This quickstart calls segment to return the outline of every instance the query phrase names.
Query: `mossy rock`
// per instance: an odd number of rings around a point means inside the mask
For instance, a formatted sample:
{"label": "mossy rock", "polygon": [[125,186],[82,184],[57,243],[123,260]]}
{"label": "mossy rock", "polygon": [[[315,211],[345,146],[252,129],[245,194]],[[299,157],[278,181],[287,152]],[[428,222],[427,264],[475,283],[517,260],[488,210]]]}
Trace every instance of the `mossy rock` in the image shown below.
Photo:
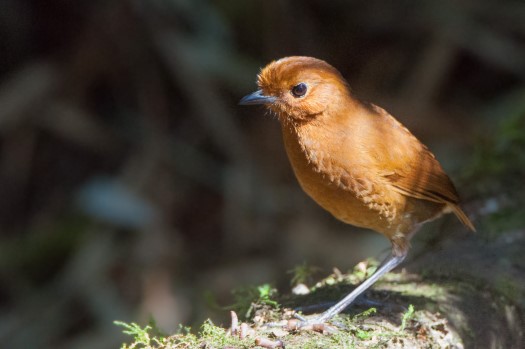
{"label": "mossy rock", "polygon": [[[366,301],[352,306],[332,322],[335,326],[318,331],[290,329],[287,325],[292,313],[290,309],[299,306],[304,310],[310,305],[339,300],[372,271],[373,266],[362,265],[350,274],[335,273],[317,284],[307,295],[285,295],[254,304],[250,319],[245,321],[249,328],[244,336],[232,335],[228,329],[231,325],[217,326],[208,320],[196,334],[186,331],[170,336],[151,337],[149,342],[134,343],[124,348],[262,348],[255,344],[263,340],[276,347],[297,348],[524,348],[524,322],[523,316],[525,281],[524,274],[516,275],[502,259],[507,258],[505,253],[525,244],[525,232],[516,232],[499,241],[492,241],[491,247],[499,252],[489,258],[482,240],[474,237],[446,242],[444,247],[427,253],[408,263],[406,269],[385,275],[366,295]],[[268,326],[268,322],[273,322],[283,319],[280,327]],[[375,309],[370,308],[370,301]]]}

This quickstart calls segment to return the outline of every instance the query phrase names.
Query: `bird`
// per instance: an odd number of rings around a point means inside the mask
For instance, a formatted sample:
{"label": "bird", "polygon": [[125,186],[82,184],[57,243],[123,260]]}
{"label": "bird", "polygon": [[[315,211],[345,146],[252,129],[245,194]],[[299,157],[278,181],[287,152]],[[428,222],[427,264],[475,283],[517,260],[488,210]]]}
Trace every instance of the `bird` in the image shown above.
{"label": "bird", "polygon": [[319,316],[309,320],[298,315],[303,325],[314,324],[324,324],[345,309],[380,278],[403,262],[410,248],[410,240],[423,224],[451,212],[469,229],[475,232],[475,227],[461,208],[458,193],[453,183],[431,151],[394,117],[380,107],[357,98],[347,82],[338,70],[323,60],[305,56],[290,56],[273,61],[261,69],[257,77],[258,90],[244,97],[239,101],[239,105],[264,105],[280,122],[285,149],[295,175],[302,189],[320,206],[344,223],[373,230],[387,237],[391,244],[391,251],[389,255],[373,274],[342,299]]}

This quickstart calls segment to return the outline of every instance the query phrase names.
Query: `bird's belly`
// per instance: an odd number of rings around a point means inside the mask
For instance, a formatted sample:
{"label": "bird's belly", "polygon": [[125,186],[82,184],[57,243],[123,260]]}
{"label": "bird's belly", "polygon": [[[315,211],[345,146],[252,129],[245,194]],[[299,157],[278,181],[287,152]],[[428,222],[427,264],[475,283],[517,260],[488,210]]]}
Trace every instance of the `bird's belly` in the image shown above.
{"label": "bird's belly", "polygon": [[372,224],[379,219],[379,214],[366,206],[361,199],[357,198],[353,193],[343,190],[334,183],[327,180],[317,173],[296,173],[297,179],[305,192],[318,204],[338,219],[346,223],[361,227],[374,229],[375,224]]}
{"label": "bird's belly", "polygon": [[[289,159],[299,183],[304,191],[318,204],[338,219],[349,224],[374,230],[389,236],[391,231],[394,227],[395,206],[385,207],[374,201],[374,198],[381,194],[374,192],[372,184],[364,178],[359,181],[366,188],[358,194],[349,183],[348,173],[336,168],[320,168],[309,159],[293,135],[285,133],[285,144]],[[389,206],[390,203],[381,202]]]}
{"label": "bird's belly", "polygon": [[381,232],[388,223],[386,217],[382,217],[378,210],[371,209],[370,206],[365,203],[362,198],[358,198],[353,192],[341,188],[336,181],[331,181],[327,176],[312,170],[302,171],[297,169],[299,167],[294,166],[296,176],[303,190],[318,204],[338,219],[346,223],[361,227],[372,229]]}

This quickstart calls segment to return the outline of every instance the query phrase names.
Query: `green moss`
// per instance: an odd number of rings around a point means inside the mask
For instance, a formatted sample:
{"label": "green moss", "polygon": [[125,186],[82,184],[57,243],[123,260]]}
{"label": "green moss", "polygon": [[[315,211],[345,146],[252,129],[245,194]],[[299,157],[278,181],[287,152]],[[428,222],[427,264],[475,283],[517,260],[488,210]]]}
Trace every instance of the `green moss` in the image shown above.
{"label": "green moss", "polygon": [[154,335],[155,328],[149,325],[142,328],[135,323],[128,324],[120,321],[115,321],[115,324],[124,328],[123,333],[127,334],[133,337],[133,342],[130,344],[122,344],[121,349],[179,349],[202,348],[222,348],[226,347],[245,348],[253,347],[253,338],[240,339],[240,337],[229,335],[226,329],[215,325],[208,319],[202,326],[198,334],[192,334],[189,328],[183,328],[176,334],[170,336]]}

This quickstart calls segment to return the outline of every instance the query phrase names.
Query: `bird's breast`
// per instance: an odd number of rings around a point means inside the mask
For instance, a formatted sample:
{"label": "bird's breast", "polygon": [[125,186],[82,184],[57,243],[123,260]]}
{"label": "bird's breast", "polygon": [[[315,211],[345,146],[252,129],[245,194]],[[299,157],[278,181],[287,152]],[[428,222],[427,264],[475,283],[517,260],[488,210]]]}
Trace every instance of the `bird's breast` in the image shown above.
{"label": "bird's breast", "polygon": [[343,140],[321,135],[313,136],[306,134],[300,134],[296,129],[283,126],[283,138],[288,157],[298,181],[305,192],[322,207],[343,222],[362,227],[369,228],[388,235],[390,230],[394,228],[399,200],[404,201],[403,197],[390,198],[391,193],[387,193],[376,183],[365,176],[358,176],[352,167],[352,159],[340,159],[349,155],[342,152]]}

